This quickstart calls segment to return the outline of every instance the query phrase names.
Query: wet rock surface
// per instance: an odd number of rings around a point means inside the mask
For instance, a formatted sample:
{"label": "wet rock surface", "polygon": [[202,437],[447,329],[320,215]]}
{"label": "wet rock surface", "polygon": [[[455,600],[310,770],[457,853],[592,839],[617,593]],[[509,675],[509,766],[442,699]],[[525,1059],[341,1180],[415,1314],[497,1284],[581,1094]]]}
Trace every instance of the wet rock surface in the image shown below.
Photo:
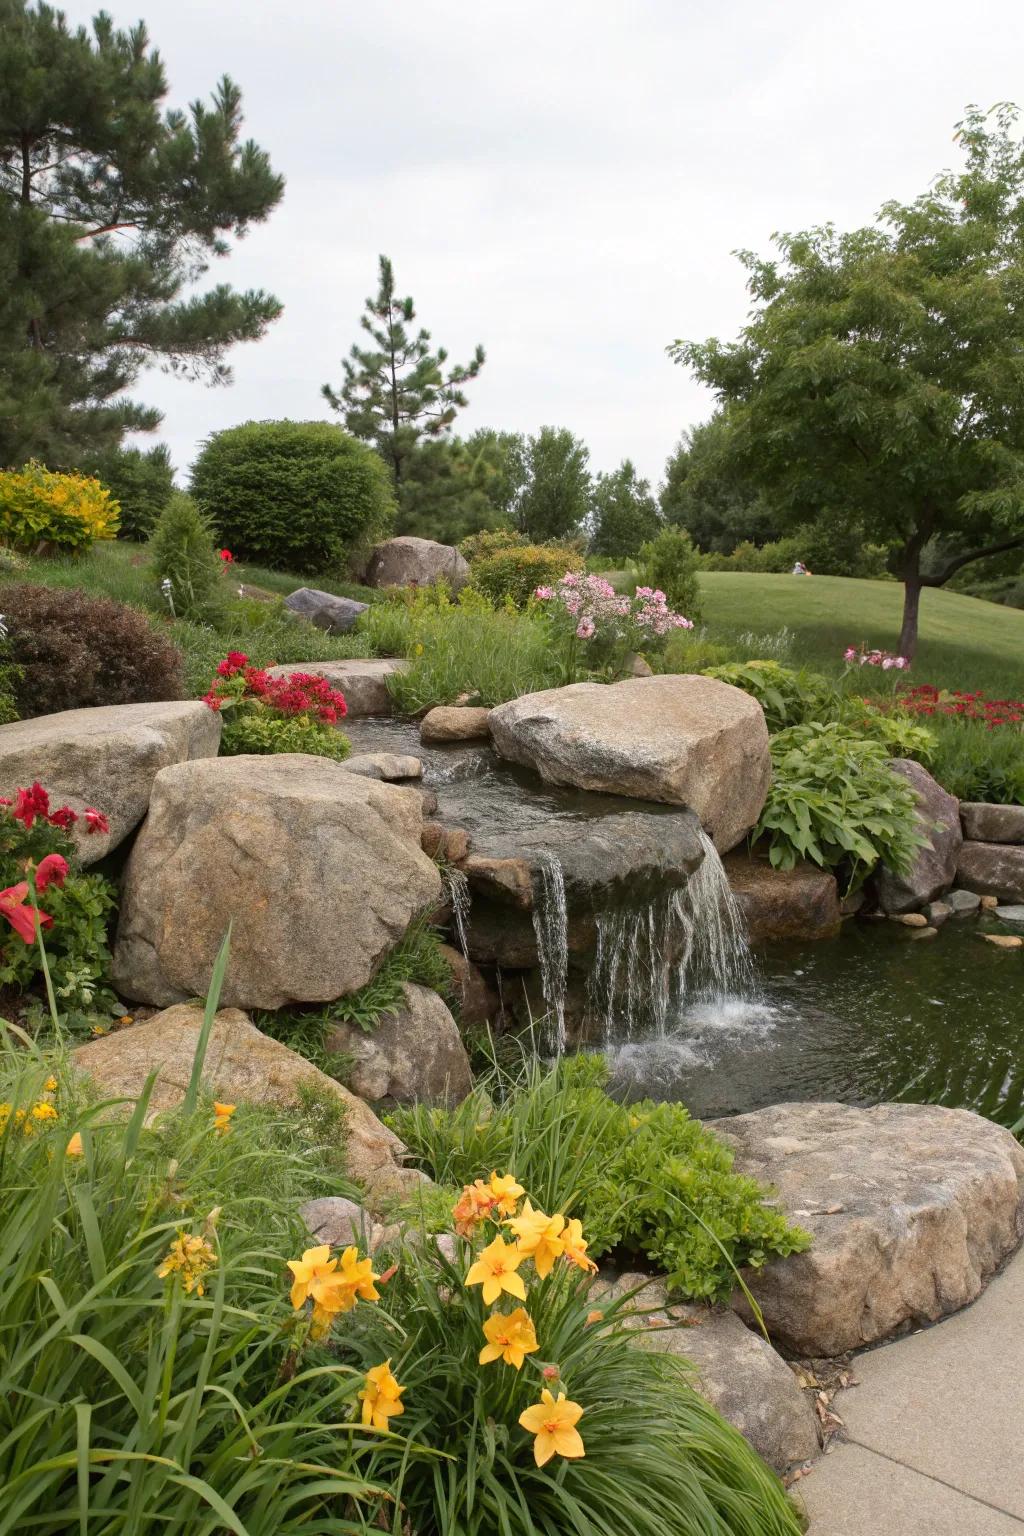
{"label": "wet rock surface", "polygon": [[739,904],[750,941],[755,943],[778,940],[831,938],[838,934],[842,920],[835,877],[814,865],[803,863],[790,870],[773,869],[766,860],[737,851],[727,856],[724,863],[730,886]]}
{"label": "wet rock surface", "polygon": [[905,874],[899,874],[883,865],[875,874],[874,884],[879,906],[887,913],[909,912],[939,896],[951,887],[957,874],[957,863],[962,841],[959,801],[944,790],[920,764],[912,760],[895,760],[889,764],[891,771],[907,781],[914,790],[917,801],[916,821],[918,830],[927,841],[915,854],[910,868]]}

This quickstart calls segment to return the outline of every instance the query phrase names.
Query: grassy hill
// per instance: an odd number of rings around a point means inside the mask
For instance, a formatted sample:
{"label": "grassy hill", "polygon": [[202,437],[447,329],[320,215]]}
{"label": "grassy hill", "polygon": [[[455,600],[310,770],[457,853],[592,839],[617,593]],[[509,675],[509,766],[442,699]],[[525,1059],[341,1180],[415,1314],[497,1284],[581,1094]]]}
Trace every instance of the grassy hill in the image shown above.
{"label": "grassy hill", "polygon": [[[803,578],[777,574],[702,572],[699,578],[704,599],[704,619],[712,638],[746,632],[767,633],[787,628],[795,634],[789,661],[831,671],[841,670],[843,650],[852,643],[895,649],[900,629],[902,586],[894,582],[816,576]],[[991,696],[1020,696],[1024,691],[1024,612],[945,590],[925,590],[921,599],[920,644],[912,675],[916,680],[954,688],[979,689]]]}

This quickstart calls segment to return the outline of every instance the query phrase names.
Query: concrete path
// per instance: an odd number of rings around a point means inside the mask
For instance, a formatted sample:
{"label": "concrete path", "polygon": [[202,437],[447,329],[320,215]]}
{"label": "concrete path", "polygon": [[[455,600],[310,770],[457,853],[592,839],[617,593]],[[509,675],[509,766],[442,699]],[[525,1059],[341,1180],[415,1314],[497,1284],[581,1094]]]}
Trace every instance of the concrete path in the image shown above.
{"label": "concrete path", "polygon": [[860,1385],[839,1395],[832,1406],[846,1424],[846,1443],[838,1443],[796,1487],[810,1517],[810,1536],[991,1536],[1024,1536],[1024,1252],[1019,1253],[973,1305],[938,1325],[858,1356],[854,1368]]}

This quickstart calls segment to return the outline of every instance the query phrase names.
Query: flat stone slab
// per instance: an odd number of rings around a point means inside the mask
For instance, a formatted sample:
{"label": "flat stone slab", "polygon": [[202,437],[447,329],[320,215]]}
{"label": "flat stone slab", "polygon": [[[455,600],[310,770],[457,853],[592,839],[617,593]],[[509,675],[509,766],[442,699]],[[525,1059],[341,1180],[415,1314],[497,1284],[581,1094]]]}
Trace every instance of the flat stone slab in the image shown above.
{"label": "flat stone slab", "polygon": [[[776,1188],[779,1201],[790,1219],[811,1233],[814,1242],[808,1251],[775,1260],[746,1277],[774,1341],[799,1356],[830,1357],[897,1335],[915,1324],[935,1321],[976,1299],[989,1277],[1024,1238],[1024,1149],[1008,1131],[968,1111],[931,1105],[885,1104],[867,1109],[828,1103],[782,1104],[712,1124],[715,1131],[736,1152],[736,1169]],[[738,1294],[735,1304],[742,1314],[747,1303]]]}
{"label": "flat stone slab", "polygon": [[72,829],[83,865],[90,865],[120,844],[146,816],[156,774],[173,763],[218,755],[222,717],[200,701],[169,701],[75,709],[0,726],[0,794],[12,798],[20,787],[28,788],[36,779],[48,790],[53,810],[66,803],[80,815],[87,806],[96,808],[109,818],[109,834],[88,833],[82,819]]}
{"label": "flat stone slab", "polygon": [[994,916],[1002,921],[1017,924],[1024,924],[1024,904],[1000,906],[995,909]]}
{"label": "flat stone slab", "polygon": [[859,1536],[868,1532],[898,1531],[904,1536],[974,1533],[983,1536],[1019,1535],[1024,1517],[1024,1479],[1021,1475],[1020,1428],[1024,1418],[1024,1255],[1017,1255],[995,1279],[974,1305],[939,1325],[860,1356],[853,1367],[860,1386],[837,1397],[834,1406],[844,1422],[850,1444],[838,1444],[797,1487],[812,1517],[811,1536]]}
{"label": "flat stone slab", "polygon": [[409,661],[398,658],[357,658],[349,660],[302,662],[277,666],[267,669],[271,676],[286,676],[292,673],[301,672],[324,677],[334,689],[340,690],[345,697],[348,713],[351,717],[394,714],[394,705],[387,687],[387,677],[408,670]]}
{"label": "flat stone slab", "polygon": [[424,765],[420,759],[412,755],[381,752],[358,753],[344,760],[342,766],[350,773],[387,782],[398,782],[421,779]]}
{"label": "flat stone slab", "polygon": [[284,606],[328,633],[343,633],[352,629],[360,615],[368,609],[368,604],[349,598],[337,596],[319,589],[299,588],[284,599]]}
{"label": "flat stone slab", "polygon": [[960,803],[960,814],[964,837],[969,840],[1007,844],[1024,844],[1024,806],[965,802]]}

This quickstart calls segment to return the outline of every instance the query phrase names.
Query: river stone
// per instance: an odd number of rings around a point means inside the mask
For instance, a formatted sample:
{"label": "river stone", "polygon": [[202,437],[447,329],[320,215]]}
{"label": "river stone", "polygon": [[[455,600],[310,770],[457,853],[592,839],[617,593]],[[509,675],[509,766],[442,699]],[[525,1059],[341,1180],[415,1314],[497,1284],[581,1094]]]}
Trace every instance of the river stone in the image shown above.
{"label": "river stone", "polygon": [[377,1245],[375,1239],[384,1229],[375,1225],[369,1213],[360,1204],[341,1196],[326,1196],[309,1200],[299,1207],[299,1215],[310,1234],[319,1243],[334,1248],[343,1248],[354,1245],[365,1251],[372,1251]]}
{"label": "river stone", "polygon": [[420,726],[421,741],[426,744],[438,744],[488,738],[489,733],[488,722],[490,710],[482,707],[439,707],[432,708],[424,717]]}
{"label": "river stone", "polygon": [[1003,903],[1024,902],[1024,845],[999,844],[965,840],[962,846],[957,871],[957,878],[962,885],[982,896],[993,896]]}
{"label": "river stone", "polygon": [[463,1028],[480,1027],[490,1022],[500,1011],[500,999],[490,986],[477,966],[458,949],[448,944],[441,944],[438,951],[450,971],[452,991],[460,1022]]}
{"label": "river stone", "polygon": [[405,781],[422,778],[423,766],[421,759],[411,755],[382,752],[368,752],[354,755],[344,760],[342,765],[346,771],[361,776],[388,782]]}
{"label": "river stone", "polygon": [[504,758],[536,770],[545,781],[599,792],[690,807],[723,853],[736,845],[756,823],[765,800],[771,775],[768,735],[761,706],[748,694],[718,680],[701,676],[668,674],[654,677],[629,678],[615,684],[581,683],[519,697],[490,711],[490,729],[495,748]]}
{"label": "river stone", "polygon": [[802,1391],[792,1370],[764,1338],[747,1327],[733,1311],[696,1304],[667,1304],[665,1282],[639,1273],[627,1273],[610,1280],[603,1274],[596,1277],[589,1294],[596,1308],[643,1288],[626,1308],[640,1313],[632,1322],[637,1344],[648,1351],[684,1358],[695,1368],[694,1388],[747,1439],[760,1456],[780,1474],[819,1455],[819,1439],[810,1398]]}
{"label": "river stone", "polygon": [[90,865],[120,844],[145,817],[156,773],[174,762],[216,757],[221,733],[221,716],[199,701],[169,701],[75,709],[0,726],[0,794],[13,799],[19,787],[28,788],[36,779],[48,790],[53,810],[66,803],[80,815],[87,806],[102,811],[109,820],[110,834],[89,833],[81,819],[72,830],[83,865]]}
{"label": "river stone", "polygon": [[[395,1134],[383,1125],[365,1103],[294,1051],[263,1034],[238,1009],[228,1008],[217,1013],[208,1042],[202,1079],[205,1090],[218,1100],[238,1104],[251,1103],[298,1107],[307,1092],[340,1102],[345,1110],[347,1169],[352,1178],[364,1185],[373,1201],[417,1191],[423,1184],[423,1175],[401,1165],[407,1150]],[[149,1104],[149,1117],[180,1105],[187,1090],[203,1018],[202,1008],[179,1004],[141,1023],[82,1045],[72,1053],[75,1066],[109,1096],[139,1097],[152,1070],[158,1073]]]}
{"label": "river stone", "polygon": [[305,662],[276,666],[266,669],[271,676],[279,677],[298,672],[324,677],[334,689],[342,693],[346,701],[348,715],[354,718],[371,715],[388,715],[394,712],[393,702],[387,687],[387,677],[408,670],[409,662],[398,658],[357,658],[346,660]]}
{"label": "river stone", "polygon": [[959,888],[948,892],[944,898],[945,904],[949,906],[954,917],[963,917],[977,914],[981,906],[981,898],[974,892]]}
{"label": "river stone", "polygon": [[950,888],[956,876],[958,855],[963,840],[960,823],[959,802],[939,785],[917,761],[896,759],[889,764],[891,770],[909,782],[915,792],[917,803],[916,819],[918,830],[930,841],[916,851],[910,870],[901,876],[883,864],[876,871],[874,884],[879,906],[887,913],[909,912],[922,906]]}
{"label": "river stone", "polygon": [[1024,924],[1024,903],[1014,905],[1001,905],[996,908],[994,913],[995,917],[1005,922],[1017,924]]}
{"label": "river stone", "polygon": [[[814,1242],[806,1252],[776,1259],[745,1277],[776,1343],[799,1356],[830,1357],[883,1340],[916,1325],[933,1322],[976,1299],[987,1280],[1024,1237],[1024,1150],[1008,1131],[968,1111],[932,1105],[884,1104],[869,1108],[829,1103],[788,1103],[712,1123],[712,1129],[736,1152],[735,1169],[774,1187],[789,1219],[811,1233]],[[738,1294],[735,1305],[742,1315],[747,1304]]]}
{"label": "river stone", "polygon": [[296,590],[284,599],[284,606],[303,617],[314,626],[332,634],[344,633],[352,629],[360,615],[368,609],[368,604],[320,590],[305,587]]}
{"label": "river stone", "polygon": [[833,875],[805,861],[790,870],[775,869],[765,860],[737,851],[727,856],[724,862],[726,874],[743,916],[748,938],[751,942],[783,940],[816,940],[834,937],[840,930],[842,922],[836,880]]}
{"label": "river stone", "polygon": [[457,592],[468,583],[470,576],[468,563],[455,547],[413,536],[399,536],[377,545],[372,552],[366,571],[366,584],[374,588],[394,586],[429,586],[444,581],[452,592]]}
{"label": "river stone", "polygon": [[231,953],[221,997],[226,1005],[271,1008],[328,1002],[364,986],[416,915],[440,897],[440,873],[420,848],[422,813],[419,792],[360,778],[331,760],[300,753],[272,756],[235,756],[174,765],[157,774],[148,817],[135,843],[125,874],[113,968],[114,984],[129,998],[162,1006],[205,994],[228,922],[232,923]]}
{"label": "river stone", "polygon": [[968,840],[1004,844],[1024,844],[1024,806],[961,802],[960,813],[964,837]]}
{"label": "river stone", "polygon": [[1005,949],[1016,949],[1024,947],[1024,938],[1014,935],[985,933],[981,935],[982,939],[991,945]]}
{"label": "river stone", "polygon": [[354,1024],[333,1024],[324,1040],[327,1051],[348,1056],[354,1064],[344,1073],[351,1090],[367,1100],[406,1103],[420,1102],[452,1106],[462,1101],[474,1086],[469,1061],[455,1020],[440,995],[425,987],[410,983],[402,983],[403,1002],[397,1010],[382,1015],[369,1032]]}

